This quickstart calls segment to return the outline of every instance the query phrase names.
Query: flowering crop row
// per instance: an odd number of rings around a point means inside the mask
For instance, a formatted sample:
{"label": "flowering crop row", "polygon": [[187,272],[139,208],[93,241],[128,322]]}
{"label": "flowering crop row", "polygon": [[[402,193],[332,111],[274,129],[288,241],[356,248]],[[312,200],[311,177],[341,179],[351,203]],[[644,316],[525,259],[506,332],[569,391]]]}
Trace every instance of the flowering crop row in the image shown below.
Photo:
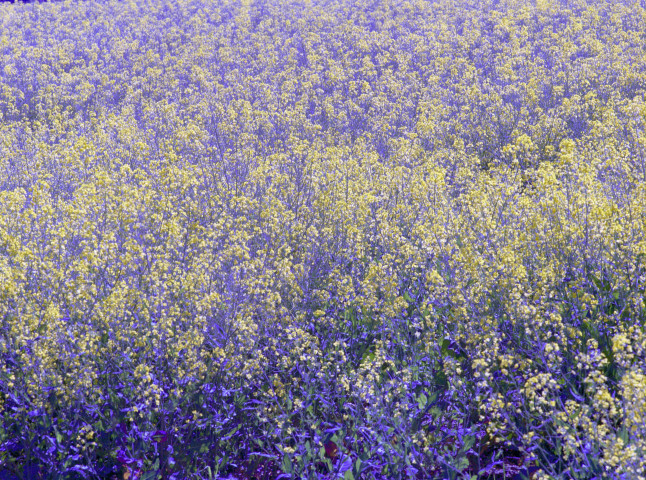
{"label": "flowering crop row", "polygon": [[66,2],[0,6],[0,475],[11,478],[462,479],[646,479],[646,8],[642,0],[488,0],[470,1],[310,0],[167,0]]}

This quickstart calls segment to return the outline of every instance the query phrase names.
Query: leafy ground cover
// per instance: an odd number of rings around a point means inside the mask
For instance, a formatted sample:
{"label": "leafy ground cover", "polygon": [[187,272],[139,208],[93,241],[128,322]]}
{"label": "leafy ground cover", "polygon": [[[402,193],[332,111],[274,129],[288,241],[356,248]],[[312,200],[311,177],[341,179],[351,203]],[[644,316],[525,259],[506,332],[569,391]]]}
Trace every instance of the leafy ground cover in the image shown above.
{"label": "leafy ground cover", "polygon": [[644,304],[646,239],[646,5],[637,1],[536,0],[436,1],[249,1],[153,0],[3,4],[0,13],[0,477],[14,479],[487,479],[643,479],[646,475],[646,341]]}

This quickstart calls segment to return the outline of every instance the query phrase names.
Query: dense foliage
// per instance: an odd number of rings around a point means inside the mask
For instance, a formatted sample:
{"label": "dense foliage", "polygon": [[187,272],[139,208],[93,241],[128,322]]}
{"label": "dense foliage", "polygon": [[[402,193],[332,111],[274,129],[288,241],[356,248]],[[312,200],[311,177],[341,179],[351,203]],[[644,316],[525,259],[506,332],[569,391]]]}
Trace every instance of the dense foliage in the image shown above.
{"label": "dense foliage", "polygon": [[646,6],[643,1],[541,0],[336,1],[230,0],[86,1],[0,6],[0,475],[10,478],[463,479],[646,479],[646,344],[644,292],[646,281]]}

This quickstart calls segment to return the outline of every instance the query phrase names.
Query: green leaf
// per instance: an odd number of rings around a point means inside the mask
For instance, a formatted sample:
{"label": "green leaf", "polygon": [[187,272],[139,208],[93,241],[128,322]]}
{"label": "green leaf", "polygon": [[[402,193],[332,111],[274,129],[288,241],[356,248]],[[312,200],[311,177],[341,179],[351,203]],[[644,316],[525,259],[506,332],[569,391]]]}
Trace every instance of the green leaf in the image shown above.
{"label": "green leaf", "polygon": [[624,426],[619,433],[619,439],[620,437],[624,444],[624,445],[628,445],[629,440],[628,435],[627,429]]}
{"label": "green leaf", "polygon": [[292,473],[293,469],[293,466],[290,458],[287,454],[283,456],[282,465],[283,471],[287,473]]}
{"label": "green leaf", "polygon": [[355,478],[351,470],[347,470],[344,475],[344,479],[347,480],[354,480]]}
{"label": "green leaf", "polygon": [[465,457],[461,457],[456,466],[458,471],[461,472],[464,470],[469,467],[469,462],[467,458]]}
{"label": "green leaf", "polygon": [[424,393],[422,393],[418,398],[417,400],[419,409],[423,409],[427,403],[428,399]]}
{"label": "green leaf", "polygon": [[357,459],[353,466],[353,471],[354,477],[359,477],[361,473],[362,469],[362,460],[359,458],[357,458]]}
{"label": "green leaf", "polygon": [[404,296],[404,299],[410,304],[414,303],[414,301],[410,294],[406,291],[403,296]]}
{"label": "green leaf", "polygon": [[463,447],[462,445],[461,451],[464,452],[469,451],[467,450],[471,449],[475,442],[475,437],[471,435],[465,437]]}
{"label": "green leaf", "polygon": [[581,324],[584,329],[590,334],[593,335],[593,330],[590,324],[586,320],[582,320]]}
{"label": "green leaf", "polygon": [[448,339],[444,339],[441,345],[441,351],[443,356],[447,355],[448,348],[450,344],[450,342]]}
{"label": "green leaf", "polygon": [[155,480],[157,477],[159,472],[157,471],[159,470],[153,470],[143,474],[140,478],[140,480]]}
{"label": "green leaf", "polygon": [[325,451],[324,447],[320,447],[318,452],[319,458],[319,459],[324,461],[326,459],[325,455]]}
{"label": "green leaf", "polygon": [[446,389],[448,385],[448,382],[446,374],[441,370],[440,369],[435,376],[436,385],[442,389]]}
{"label": "green leaf", "polygon": [[598,289],[600,291],[604,291],[603,286],[601,282],[594,274],[590,273],[589,276],[590,278]]}
{"label": "green leaf", "polygon": [[365,352],[362,358],[362,363],[366,361],[366,360],[370,362],[374,361],[375,355],[374,353],[369,350]]}
{"label": "green leaf", "polygon": [[228,440],[242,427],[239,425],[237,426],[223,437],[220,439],[224,440]]}

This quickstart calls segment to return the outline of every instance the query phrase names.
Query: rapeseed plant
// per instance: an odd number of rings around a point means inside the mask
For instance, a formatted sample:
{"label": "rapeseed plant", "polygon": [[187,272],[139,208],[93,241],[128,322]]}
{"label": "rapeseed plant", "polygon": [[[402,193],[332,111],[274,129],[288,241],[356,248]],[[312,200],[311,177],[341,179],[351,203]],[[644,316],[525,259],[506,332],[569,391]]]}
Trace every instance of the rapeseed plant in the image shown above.
{"label": "rapeseed plant", "polygon": [[150,0],[139,2],[4,4],[0,14],[0,475],[100,478],[588,478],[637,479],[646,477],[646,344],[644,328],[646,129],[646,57],[643,50],[646,9],[635,1],[407,1],[398,6],[387,1],[341,0],[335,2]]}

